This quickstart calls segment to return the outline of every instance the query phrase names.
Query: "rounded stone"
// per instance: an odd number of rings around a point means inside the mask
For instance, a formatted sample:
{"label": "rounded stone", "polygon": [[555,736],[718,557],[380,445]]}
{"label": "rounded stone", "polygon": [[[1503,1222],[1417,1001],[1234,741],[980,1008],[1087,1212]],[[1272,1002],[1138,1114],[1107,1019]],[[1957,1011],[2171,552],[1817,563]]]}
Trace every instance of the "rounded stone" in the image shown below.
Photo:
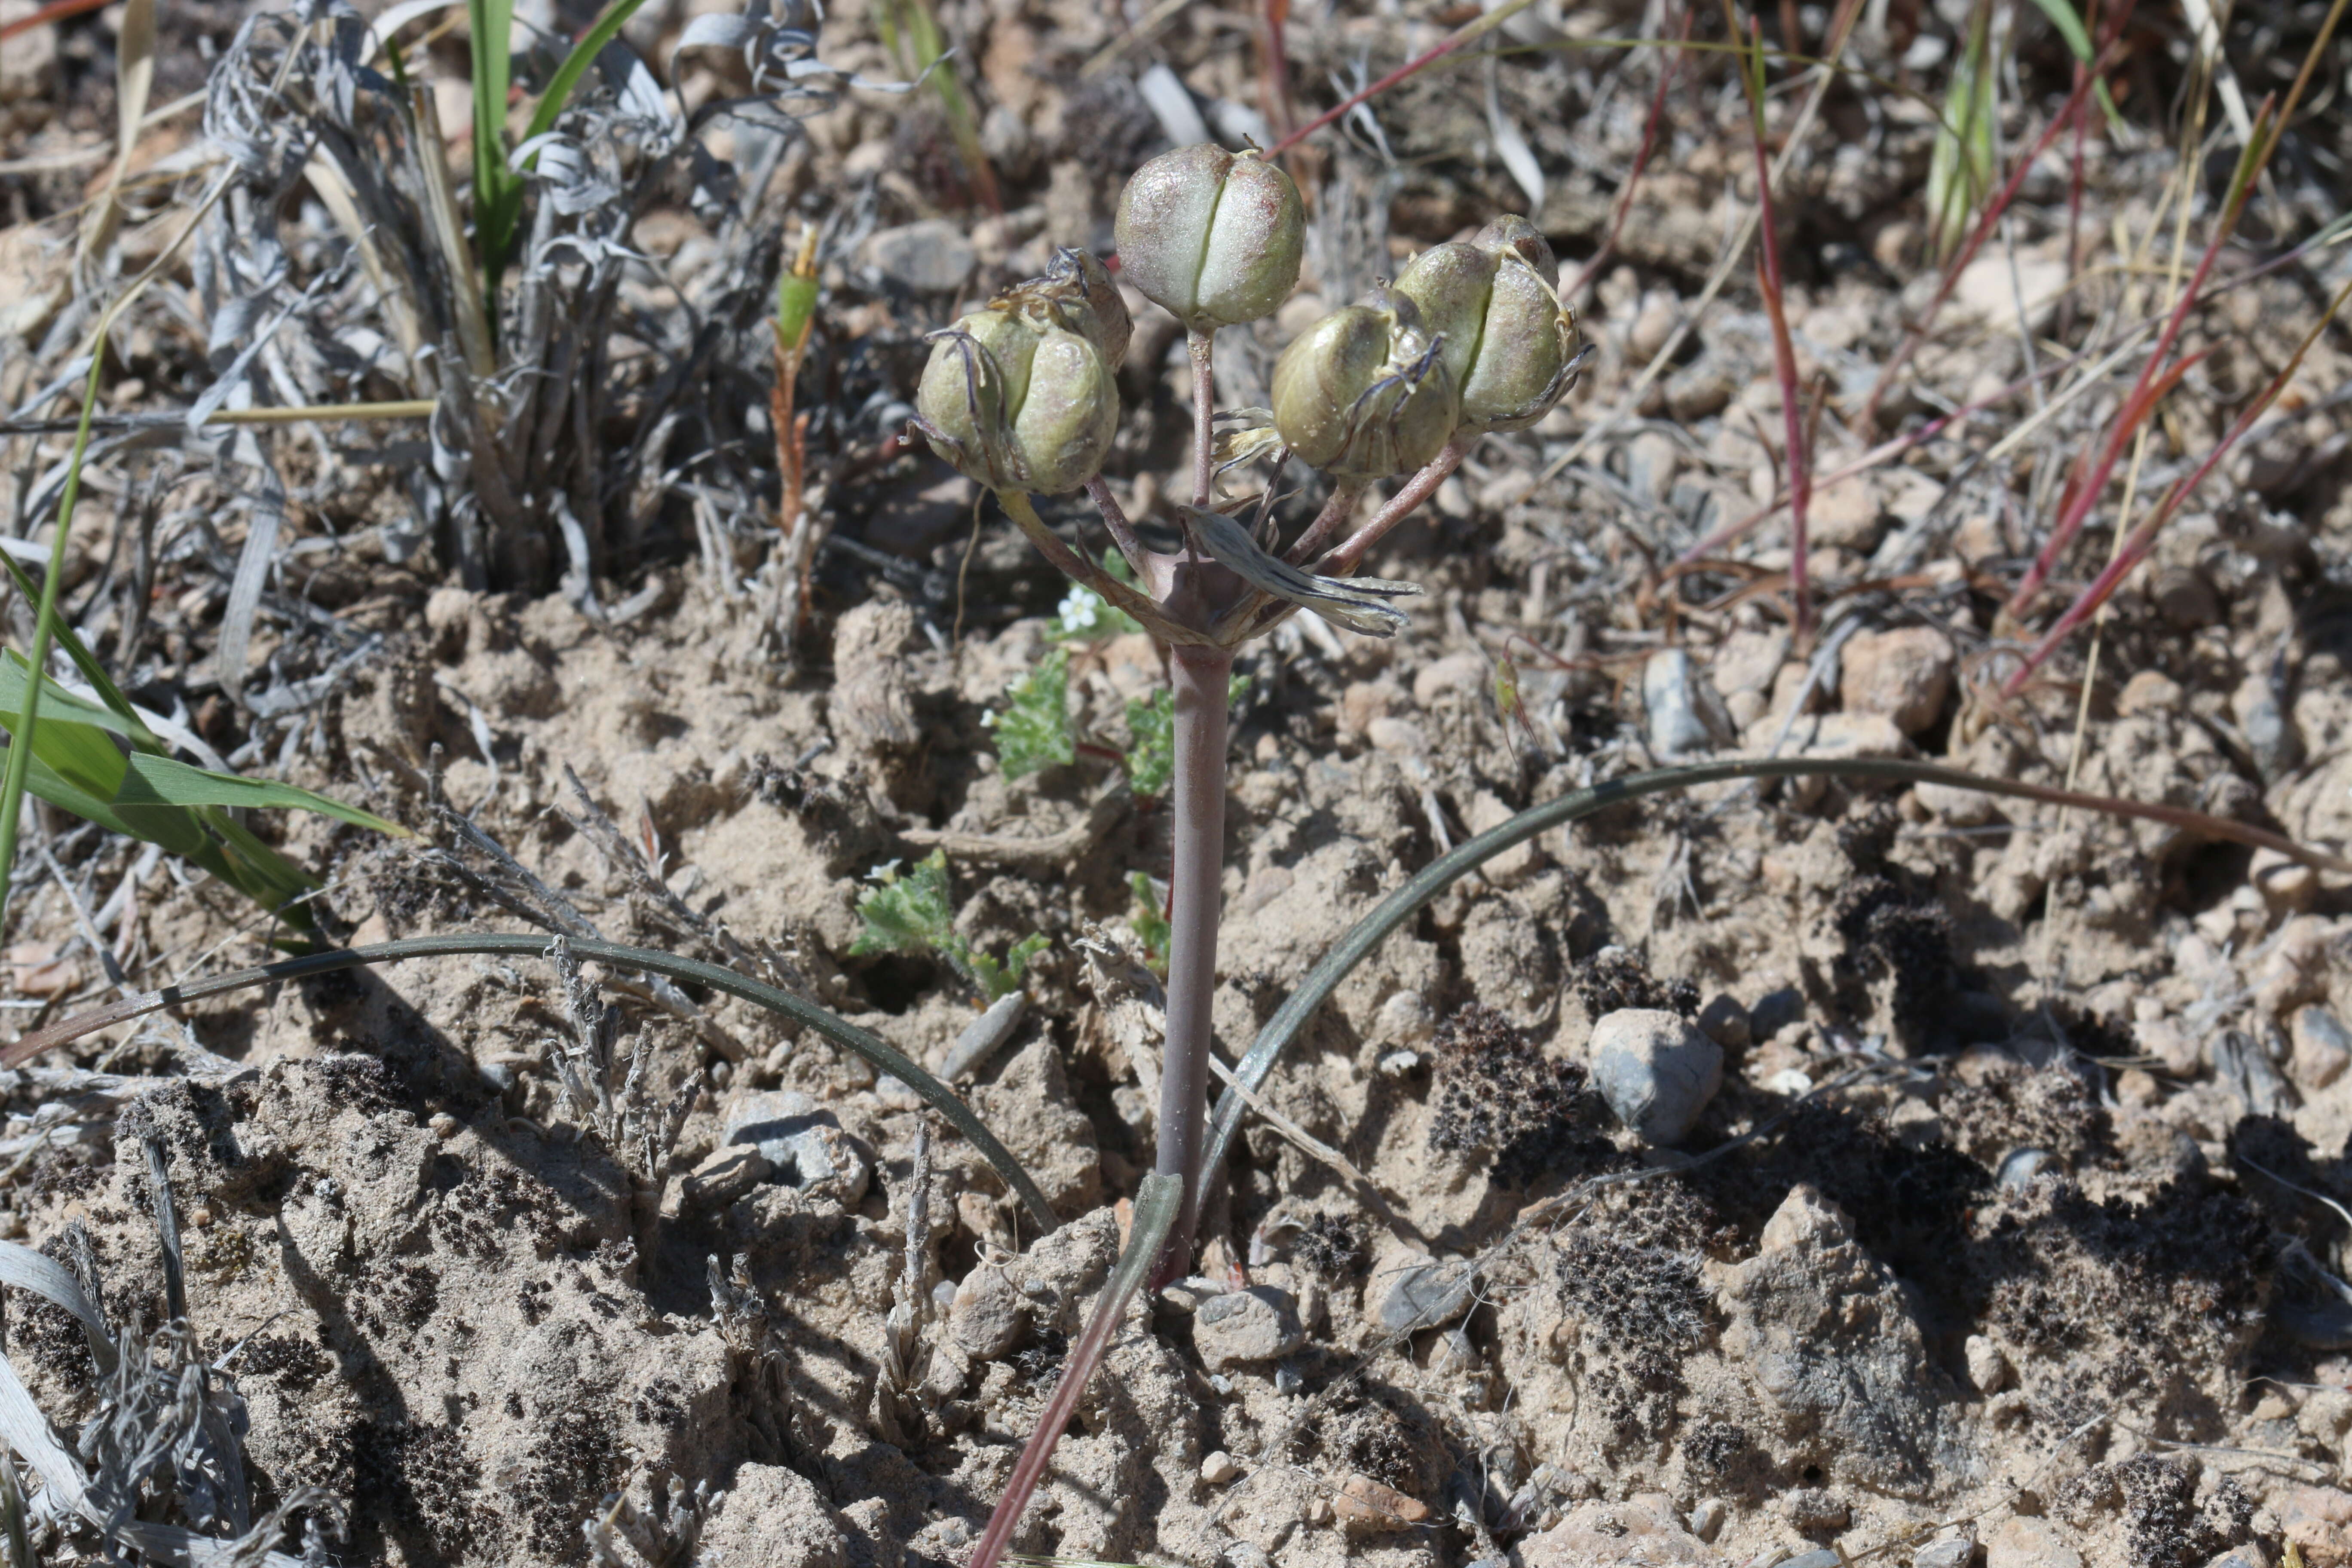
{"label": "rounded stone", "polygon": [[1194,1315],[1194,1345],[1205,1364],[1213,1370],[1273,1360],[1295,1352],[1303,1342],[1303,1330],[1288,1294],[1265,1286],[1226,1293],[1204,1300]]}
{"label": "rounded stone", "polygon": [[1651,1146],[1671,1146],[1683,1141],[1721,1085],[1723,1048],[1674,1012],[1628,1008],[1605,1016],[1594,1026],[1589,1051],[1594,1083],[1621,1121]]}

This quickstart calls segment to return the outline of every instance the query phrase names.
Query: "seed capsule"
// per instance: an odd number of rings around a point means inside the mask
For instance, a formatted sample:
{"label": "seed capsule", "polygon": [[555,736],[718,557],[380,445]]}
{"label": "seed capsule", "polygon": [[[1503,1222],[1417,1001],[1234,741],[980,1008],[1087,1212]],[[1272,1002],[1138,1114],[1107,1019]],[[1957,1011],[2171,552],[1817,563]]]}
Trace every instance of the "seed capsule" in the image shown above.
{"label": "seed capsule", "polygon": [[1063,325],[1037,320],[998,303],[966,316],[939,335],[917,395],[918,424],[937,452],[960,471],[991,489],[1056,493],[1076,489],[1097,472],[1118,427],[1118,407],[1113,373],[1095,338]]}
{"label": "seed capsule", "polygon": [[1255,321],[1273,312],[1295,287],[1303,249],[1304,214],[1297,190],[1287,174],[1252,152],[1235,155],[1212,143],[1180,148],[1150,161],[1129,180],[1121,194],[1114,228],[1123,279],[1195,332]]}
{"label": "seed capsule", "polygon": [[1571,384],[1578,334],[1573,313],[1557,298],[1557,264],[1547,243],[1526,219],[1512,215],[1489,225],[1470,241],[1436,246],[1412,259],[1393,287],[1418,305],[1460,395],[1460,424],[1467,431],[1523,429],[1540,420]]}
{"label": "seed capsule", "polygon": [[1367,304],[1346,307],[1318,322],[1286,349],[1276,364],[1273,383],[1274,416],[1282,437],[1299,459],[1348,481],[1375,479],[1422,468],[1442,449],[1456,425],[1457,404],[1451,377],[1411,298],[1377,289]]}

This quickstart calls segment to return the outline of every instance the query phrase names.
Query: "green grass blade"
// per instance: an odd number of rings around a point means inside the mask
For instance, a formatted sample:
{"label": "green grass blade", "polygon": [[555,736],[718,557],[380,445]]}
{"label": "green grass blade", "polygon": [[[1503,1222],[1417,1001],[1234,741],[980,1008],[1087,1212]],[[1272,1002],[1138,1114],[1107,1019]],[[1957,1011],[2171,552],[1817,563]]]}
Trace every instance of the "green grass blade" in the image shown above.
{"label": "green grass blade", "polygon": [[1728,780],[1825,776],[1932,784],[2167,824],[2225,840],[2278,850],[2305,864],[2352,874],[2352,862],[2263,830],[2207,814],[1975,774],[1927,763],[1884,759],[1748,758],[1654,770],[1606,782],[1535,806],[1440,857],[1351,926],[1265,1025],[1213,1110],[1200,1182],[1205,1191],[1238,1133],[1245,1105],[1241,1095],[1257,1091],[1276,1060],[1351,971],[1395,930],[1461,878],[1498,854],[1550,829],[1637,798]]}
{"label": "green grass blade", "polygon": [[[37,601],[36,633],[28,665],[36,670],[44,668],[58,623],[57,599],[92,428],[107,348],[104,327],[110,322],[110,311],[91,348],[91,362],[45,577]],[[30,780],[44,681],[26,682],[13,724],[5,773],[0,773],[0,923],[5,921],[20,826],[23,798]]]}
{"label": "green grass blade", "polygon": [[[942,1114],[989,1162],[1045,1232],[1058,1228],[1059,1219],[1026,1170],[969,1106],[936,1077],[877,1037],[793,994],[718,965],[596,940],[565,938],[575,957],[655,974],[732,995],[813,1030],[905,1082]],[[125,998],[24,1036],[0,1052],[0,1068],[12,1067],[107,1026],[180,1004],[269,984],[414,958],[461,955],[546,955],[551,938],[542,932],[439,935],[319,952]]]}
{"label": "green grass blade", "polygon": [[[85,680],[125,727],[118,731],[142,750],[163,754],[169,748],[151,731],[102,665],[88,648],[69,624],[60,623],[54,626],[58,646],[65,651]],[[16,560],[0,552],[0,564],[5,564],[16,586],[28,604],[37,604],[41,593]],[[0,708],[8,706],[11,699],[0,694]]]}
{"label": "green grass blade", "polygon": [[276,781],[212,772],[171,758],[138,753],[128,759],[121,801],[187,807],[266,808],[305,810],[397,837],[411,837],[407,829],[366,811],[306,789]]}
{"label": "green grass blade", "polygon": [[604,13],[565,57],[535,109],[523,141],[528,142],[550,132],[582,79],[605,45],[611,42],[642,5],[645,0],[620,0]]}
{"label": "green grass blade", "polygon": [[467,0],[474,139],[475,216],[486,293],[494,301],[520,210],[520,181],[507,166],[505,132],[507,106],[511,82],[511,41],[514,0]]}

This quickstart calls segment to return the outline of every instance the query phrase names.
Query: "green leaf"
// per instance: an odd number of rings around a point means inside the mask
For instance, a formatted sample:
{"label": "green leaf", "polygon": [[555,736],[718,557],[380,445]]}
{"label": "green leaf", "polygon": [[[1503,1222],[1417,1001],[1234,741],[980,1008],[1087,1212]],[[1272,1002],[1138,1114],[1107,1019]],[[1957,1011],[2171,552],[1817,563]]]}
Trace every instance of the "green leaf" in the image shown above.
{"label": "green leaf", "polygon": [[1004,777],[1012,779],[1031,775],[1050,766],[1068,764],[1076,759],[1075,742],[1067,710],[1067,649],[1055,647],[1032,670],[1013,683],[1006,692],[1008,706],[1002,713],[990,712],[982,721],[994,731],[995,748]]}
{"label": "green leaf", "polygon": [[646,0],[619,0],[601,16],[567,54],[533,111],[524,139],[526,142],[550,132],[598,54],[617,36]]}
{"label": "green leaf", "polygon": [[1943,111],[1933,141],[1926,201],[1931,240],[1938,259],[1948,258],[1966,236],[1971,216],[1990,190],[1994,177],[1998,73],[1990,57],[1990,6],[1979,3],[1973,14],[1967,43],[1950,75]]}
{"label": "green leaf", "polygon": [[818,300],[819,280],[815,276],[799,273],[788,263],[781,271],[779,277],[776,322],[779,340],[796,352],[806,339]]}
{"label": "green leaf", "polygon": [[520,214],[522,191],[520,179],[507,164],[506,121],[511,78],[512,0],[467,0],[471,62],[475,218],[487,291],[494,300]]}
{"label": "green leaf", "polygon": [[[1131,792],[1141,797],[1165,797],[1173,779],[1173,693],[1163,688],[1148,698],[1130,700],[1126,710],[1130,740],[1124,756]],[[1229,679],[1228,706],[1240,702],[1249,688],[1249,677],[1236,675]]]}
{"label": "green leaf", "polygon": [[846,952],[851,958],[893,952],[934,953],[993,1001],[1020,986],[1031,959],[1051,944],[1042,934],[1034,933],[1015,944],[1002,963],[978,951],[956,930],[944,850],[937,850],[902,875],[895,863],[877,868],[876,884],[861,898],[856,910],[865,927]]}
{"label": "green leaf", "polygon": [[1171,926],[1164,914],[1162,897],[1147,872],[1137,871],[1130,874],[1129,882],[1136,908],[1129,922],[1146,949],[1147,961],[1156,973],[1165,973]]}
{"label": "green leaf", "polygon": [[902,875],[894,862],[877,869],[876,883],[860,900],[856,910],[865,926],[846,954],[856,958],[887,952],[927,953],[955,939],[944,851],[940,849]]}

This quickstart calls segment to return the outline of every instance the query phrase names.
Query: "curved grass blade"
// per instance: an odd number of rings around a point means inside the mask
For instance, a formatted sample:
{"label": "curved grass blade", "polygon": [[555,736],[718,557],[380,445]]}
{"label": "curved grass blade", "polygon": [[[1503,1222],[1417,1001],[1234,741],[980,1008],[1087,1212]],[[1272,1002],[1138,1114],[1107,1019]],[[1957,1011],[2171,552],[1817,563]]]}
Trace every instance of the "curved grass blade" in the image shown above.
{"label": "curved grass blade", "polygon": [[537,105],[522,140],[525,144],[551,132],[575,89],[604,47],[613,40],[644,4],[644,0],[619,0],[593,24],[566,56]]}
{"label": "curved grass blade", "polygon": [[[1026,1171],[965,1102],[930,1073],[877,1037],[788,992],[754,981],[729,968],[649,950],[584,938],[564,938],[574,956],[718,990],[799,1023],[905,1082],[936,1109],[981,1152],[1046,1232],[1061,1223]],[[128,997],[26,1035],[0,1052],[0,1068],[10,1067],[114,1024],[184,1003],[269,984],[406,959],[458,955],[544,955],[551,940],[543,933],[478,933],[425,937],[318,952]]]}
{"label": "curved grass blade", "polygon": [[1028,1502],[1041,1480],[1059,1438],[1070,1422],[1085,1387],[1130,1301],[1158,1260],[1183,1205],[1184,1184],[1179,1175],[1153,1173],[1141,1178],[1128,1240],[1107,1288],[1099,1296],[1081,1338],[1066,1361],[1061,1378],[965,1568],[992,1568],[1004,1553]]}
{"label": "curved grass blade", "polygon": [[1529,809],[1442,856],[1361,918],[1316,965],[1263,1028],[1214,1109],[1200,1184],[1205,1192],[1237,1134],[1245,1106],[1242,1093],[1256,1091],[1280,1055],[1354,968],[1394,931],[1455,881],[1490,858],[1548,830],[1633,799],[1727,780],[1828,776],[1932,784],[2156,822],[2278,852],[2323,869],[2352,874],[2352,861],[2241,823],[2179,808],[1978,775],[1930,763],[1887,759],[1735,759],[1644,772],[1576,791]]}

